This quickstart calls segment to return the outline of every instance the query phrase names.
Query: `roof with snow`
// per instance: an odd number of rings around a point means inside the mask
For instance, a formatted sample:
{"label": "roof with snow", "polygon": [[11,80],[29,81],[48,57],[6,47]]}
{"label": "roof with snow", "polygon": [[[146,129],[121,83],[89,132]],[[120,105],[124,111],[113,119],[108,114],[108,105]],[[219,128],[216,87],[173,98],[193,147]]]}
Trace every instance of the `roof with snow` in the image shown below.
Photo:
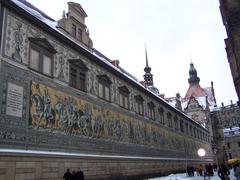
{"label": "roof with snow", "polygon": [[184,98],[184,99],[188,99],[192,96],[194,97],[198,97],[207,96],[207,94],[202,87],[198,84],[193,84],[195,85],[190,85],[188,89]]}
{"label": "roof with snow", "polygon": [[234,127],[228,128],[223,129],[223,131],[224,137],[225,137],[240,136],[240,127],[236,127],[238,126]]}

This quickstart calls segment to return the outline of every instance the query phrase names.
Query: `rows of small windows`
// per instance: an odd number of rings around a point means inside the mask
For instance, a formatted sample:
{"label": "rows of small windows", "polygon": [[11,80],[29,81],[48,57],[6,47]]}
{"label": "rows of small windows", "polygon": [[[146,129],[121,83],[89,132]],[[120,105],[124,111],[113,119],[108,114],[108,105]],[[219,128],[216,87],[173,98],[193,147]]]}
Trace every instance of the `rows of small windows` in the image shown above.
{"label": "rows of small windows", "polygon": [[232,148],[230,147],[235,147],[233,146],[240,148],[240,141],[236,142],[231,142],[233,143],[227,142],[227,148],[230,149]]}
{"label": "rows of small windows", "polygon": [[[49,76],[53,76],[53,57],[56,52],[54,49],[46,39],[34,38],[29,38],[30,42],[30,46],[29,67],[33,70],[37,71],[45,75]],[[170,111],[166,113],[162,107],[156,108],[155,104],[151,101],[152,102],[147,103],[146,113],[149,119],[156,121],[163,125],[165,125],[171,128],[196,138],[207,141],[207,136],[196,128],[186,122],[181,119],[179,120],[177,116],[173,116]],[[86,75],[89,69],[86,66],[80,59],[68,59],[69,65],[69,85],[74,88],[86,92]],[[97,76],[98,82],[98,97],[106,101],[111,102],[111,87],[112,81],[107,75],[103,74]],[[122,86],[118,88],[119,96],[119,106],[125,109],[129,109],[130,105],[129,98],[130,92],[126,86]],[[145,116],[144,99],[141,95],[136,95],[134,98],[134,108],[137,115]],[[167,118],[165,120],[165,113]]]}

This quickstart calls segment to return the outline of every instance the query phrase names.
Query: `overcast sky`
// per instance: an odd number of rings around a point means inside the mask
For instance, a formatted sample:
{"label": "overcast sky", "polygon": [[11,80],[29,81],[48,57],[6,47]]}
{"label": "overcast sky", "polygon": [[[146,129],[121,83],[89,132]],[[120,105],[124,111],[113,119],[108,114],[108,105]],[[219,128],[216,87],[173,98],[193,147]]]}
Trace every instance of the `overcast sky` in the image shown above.
{"label": "overcast sky", "polygon": [[[224,40],[226,37],[225,29],[222,23],[218,0],[75,0],[74,2],[80,3],[83,8],[88,15],[86,19],[86,24],[90,32],[90,36],[93,41],[94,47],[111,59],[118,59],[121,66],[140,80],[143,80],[144,69],[145,65],[145,43],[147,44],[148,60],[154,76],[154,84],[165,97],[173,97],[178,91],[183,98],[189,86],[188,81],[189,76],[188,71],[192,60],[200,78],[200,83],[201,87],[210,87],[213,80],[218,106],[222,101],[226,105],[230,104],[230,100],[237,101],[237,98],[225,50]],[[67,4],[68,0],[27,0],[31,3],[56,20],[61,18],[63,10],[67,11]]]}

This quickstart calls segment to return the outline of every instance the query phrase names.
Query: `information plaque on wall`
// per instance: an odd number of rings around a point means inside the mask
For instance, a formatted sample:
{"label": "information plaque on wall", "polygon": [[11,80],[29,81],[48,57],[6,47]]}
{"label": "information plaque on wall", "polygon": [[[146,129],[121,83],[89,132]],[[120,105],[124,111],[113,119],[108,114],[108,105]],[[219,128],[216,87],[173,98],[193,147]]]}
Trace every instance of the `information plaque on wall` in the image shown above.
{"label": "information plaque on wall", "polygon": [[12,83],[8,83],[7,99],[7,103],[6,114],[9,115],[18,117],[22,117],[23,99],[23,87],[17,85]]}

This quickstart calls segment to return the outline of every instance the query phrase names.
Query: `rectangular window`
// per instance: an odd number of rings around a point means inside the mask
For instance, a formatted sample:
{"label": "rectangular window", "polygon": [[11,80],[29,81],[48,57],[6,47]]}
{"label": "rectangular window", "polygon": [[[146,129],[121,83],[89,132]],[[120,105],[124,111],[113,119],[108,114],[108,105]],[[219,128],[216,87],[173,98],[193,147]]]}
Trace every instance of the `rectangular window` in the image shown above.
{"label": "rectangular window", "polygon": [[98,97],[107,101],[111,101],[110,90],[111,80],[105,75],[98,75]]}
{"label": "rectangular window", "polygon": [[73,87],[82,91],[86,91],[86,73],[88,69],[83,63],[81,60],[77,59],[78,60],[69,60],[70,66],[70,70],[69,85]]}
{"label": "rectangular window", "polygon": [[180,120],[180,131],[183,132],[184,132],[183,121],[184,120]]}
{"label": "rectangular window", "polygon": [[141,95],[137,95],[136,97],[135,95],[135,112],[138,114],[143,115],[144,114],[144,110],[143,101],[144,101]]}
{"label": "rectangular window", "polygon": [[193,132],[192,125],[190,125],[190,135],[193,136]]}
{"label": "rectangular window", "polygon": [[31,47],[30,54],[30,67],[35,70],[39,71],[39,66],[40,62],[39,64],[40,60],[40,55],[38,51],[32,48]]}
{"label": "rectangular window", "polygon": [[79,80],[80,88],[82,91],[86,91],[86,79],[85,75],[86,77],[85,73],[79,73]]}
{"label": "rectangular window", "polygon": [[78,38],[77,36],[78,40],[82,41],[82,31],[79,27],[78,30]]}
{"label": "rectangular window", "polygon": [[39,72],[48,76],[52,76],[53,56],[56,52],[55,50],[46,39],[36,38],[29,38],[30,42],[29,62],[29,68],[31,68],[31,69]]}
{"label": "rectangular window", "polygon": [[155,114],[154,109],[151,108],[150,111],[150,118],[154,120],[155,118]]}
{"label": "rectangular window", "polygon": [[108,101],[110,101],[110,90],[108,86],[105,86],[105,99]]}
{"label": "rectangular window", "polygon": [[51,58],[45,55],[43,55],[43,73],[50,76],[51,74],[51,65],[52,61],[51,63]]}
{"label": "rectangular window", "polygon": [[127,110],[129,107],[129,103],[128,96],[125,96],[124,101],[124,106]]}
{"label": "rectangular window", "polygon": [[76,88],[77,86],[77,73],[75,69],[74,68],[70,68],[70,84],[71,86]]}
{"label": "rectangular window", "polygon": [[123,103],[124,102],[123,99],[124,98],[122,94],[119,94],[119,104],[122,108],[124,106]]}
{"label": "rectangular window", "polygon": [[188,133],[188,123],[185,123],[185,131],[187,135]]}
{"label": "rectangular window", "polygon": [[72,36],[76,38],[77,28],[75,24],[72,24]]}
{"label": "rectangular window", "polygon": [[130,93],[126,86],[123,86],[118,88],[119,90],[119,105],[124,108],[127,109],[129,109],[129,93]]}
{"label": "rectangular window", "polygon": [[238,142],[238,147],[240,147],[240,142]]}
{"label": "rectangular window", "polygon": [[151,103],[148,103],[149,117],[150,119],[155,120],[155,106],[153,102],[149,102]]}
{"label": "rectangular window", "polygon": [[175,130],[178,130],[178,119],[175,115],[174,120],[174,126]]}
{"label": "rectangular window", "polygon": [[98,94],[100,98],[104,98],[103,93],[103,86],[100,82],[98,85],[98,91],[99,89],[98,93],[99,92]]}

